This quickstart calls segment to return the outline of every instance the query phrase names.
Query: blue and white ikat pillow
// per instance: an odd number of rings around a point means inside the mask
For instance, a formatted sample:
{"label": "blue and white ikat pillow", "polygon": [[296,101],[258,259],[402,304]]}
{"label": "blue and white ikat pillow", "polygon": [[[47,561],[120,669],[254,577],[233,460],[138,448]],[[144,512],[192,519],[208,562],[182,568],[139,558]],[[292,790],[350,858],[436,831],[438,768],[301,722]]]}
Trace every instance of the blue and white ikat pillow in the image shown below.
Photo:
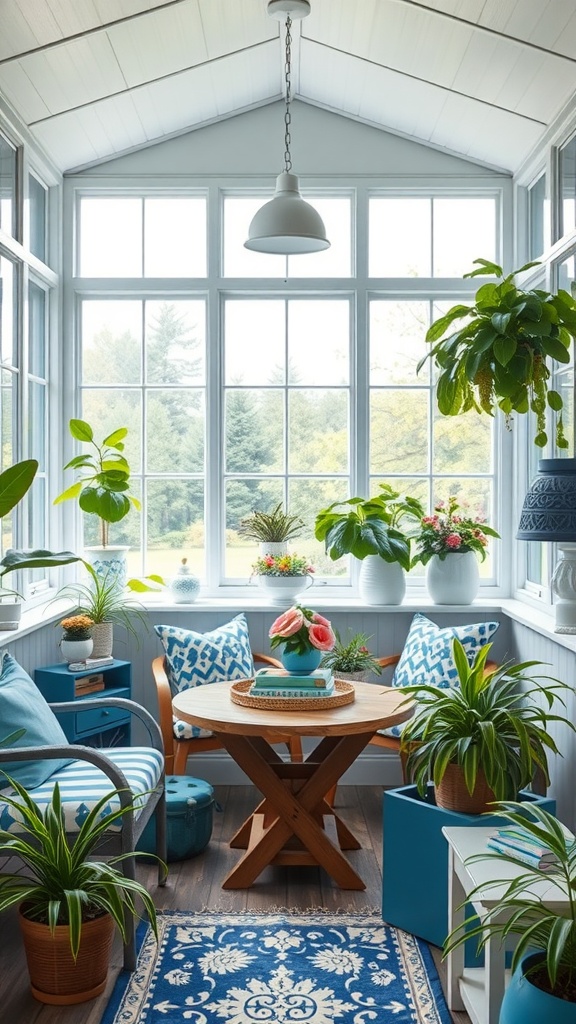
{"label": "blue and white ikat pillow", "polygon": [[[448,688],[458,685],[458,675],[452,652],[453,639],[457,638],[462,644],[471,665],[479,650],[490,641],[499,626],[498,621],[481,622],[460,626],[440,627],[421,613],[417,613],[413,618],[408,636],[400,659],[396,667],[391,685],[395,687],[414,685],[432,685],[442,688]],[[381,731],[384,735],[400,736],[404,725],[399,725]]]}
{"label": "blue and white ikat pillow", "polygon": [[[156,625],[154,629],[165,649],[168,679],[173,694],[202,685],[251,677],[254,669],[247,624],[244,614],[240,614],[226,624],[206,633],[165,625]],[[174,719],[174,731],[176,738],[198,738],[212,735],[207,731]]]}

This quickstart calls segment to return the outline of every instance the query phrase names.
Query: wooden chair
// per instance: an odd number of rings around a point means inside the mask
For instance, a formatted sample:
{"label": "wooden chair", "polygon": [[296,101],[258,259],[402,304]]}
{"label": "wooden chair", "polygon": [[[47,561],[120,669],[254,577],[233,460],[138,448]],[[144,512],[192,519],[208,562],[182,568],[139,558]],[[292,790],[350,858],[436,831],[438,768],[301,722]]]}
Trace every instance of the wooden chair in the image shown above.
{"label": "wooden chair", "polygon": [[[157,689],[159,713],[158,721],[164,742],[166,774],[185,775],[187,758],[194,754],[219,749],[224,746],[216,736],[182,739],[175,737],[173,728],[172,695],[167,675],[165,657],[159,656],[152,661],[152,670]],[[283,742],[287,745],[292,762],[303,762],[301,736],[287,734]],[[267,655],[253,652],[254,662],[282,668],[281,662]],[[205,684],[217,687],[218,683]]]}

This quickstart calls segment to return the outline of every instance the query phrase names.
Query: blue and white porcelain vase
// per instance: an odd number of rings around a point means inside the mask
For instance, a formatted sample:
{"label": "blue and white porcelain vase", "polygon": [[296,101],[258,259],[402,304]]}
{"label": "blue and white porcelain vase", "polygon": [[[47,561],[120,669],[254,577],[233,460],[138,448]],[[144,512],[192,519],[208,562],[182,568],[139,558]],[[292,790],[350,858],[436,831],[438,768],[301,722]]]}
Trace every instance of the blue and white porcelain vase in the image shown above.
{"label": "blue and white porcelain vase", "polygon": [[283,650],[280,655],[280,659],[285,669],[290,672],[297,674],[309,674],[315,671],[318,667],[322,659],[322,652],[316,649],[312,649],[303,653]]}
{"label": "blue and white porcelain vase", "polygon": [[169,582],[169,588],[172,598],[175,603],[192,603],[197,599],[200,589],[200,580],[192,572],[190,568],[187,564],[187,559],[183,558],[177,573]]}

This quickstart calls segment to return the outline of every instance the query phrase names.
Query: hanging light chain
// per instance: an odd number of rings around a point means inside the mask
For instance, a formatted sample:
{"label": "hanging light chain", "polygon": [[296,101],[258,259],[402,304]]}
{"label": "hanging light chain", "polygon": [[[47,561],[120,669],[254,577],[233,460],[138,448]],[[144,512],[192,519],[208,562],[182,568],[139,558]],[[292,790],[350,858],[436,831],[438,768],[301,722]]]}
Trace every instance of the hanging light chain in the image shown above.
{"label": "hanging light chain", "polygon": [[286,172],[291,171],[292,163],[290,149],[291,137],[290,133],[291,117],[290,107],[291,99],[291,47],[292,39],[290,30],[292,23],[290,16],[287,14],[286,23],[285,60],[285,100],[286,106],[284,118],[285,124],[285,151],[284,155],[285,167]]}

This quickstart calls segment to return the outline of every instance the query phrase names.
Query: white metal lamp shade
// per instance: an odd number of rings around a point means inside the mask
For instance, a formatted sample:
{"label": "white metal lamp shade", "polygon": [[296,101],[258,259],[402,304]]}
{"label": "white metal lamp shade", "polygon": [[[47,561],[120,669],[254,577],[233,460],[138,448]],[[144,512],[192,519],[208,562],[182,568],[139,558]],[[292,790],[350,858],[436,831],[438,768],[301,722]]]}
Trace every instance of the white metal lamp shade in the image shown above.
{"label": "white metal lamp shade", "polygon": [[326,249],[330,246],[323,221],[317,211],[300,196],[298,176],[285,171],[277,176],[274,197],[259,209],[252,220],[249,229],[249,237],[243,244],[248,249],[260,252],[289,255],[321,251]]}

